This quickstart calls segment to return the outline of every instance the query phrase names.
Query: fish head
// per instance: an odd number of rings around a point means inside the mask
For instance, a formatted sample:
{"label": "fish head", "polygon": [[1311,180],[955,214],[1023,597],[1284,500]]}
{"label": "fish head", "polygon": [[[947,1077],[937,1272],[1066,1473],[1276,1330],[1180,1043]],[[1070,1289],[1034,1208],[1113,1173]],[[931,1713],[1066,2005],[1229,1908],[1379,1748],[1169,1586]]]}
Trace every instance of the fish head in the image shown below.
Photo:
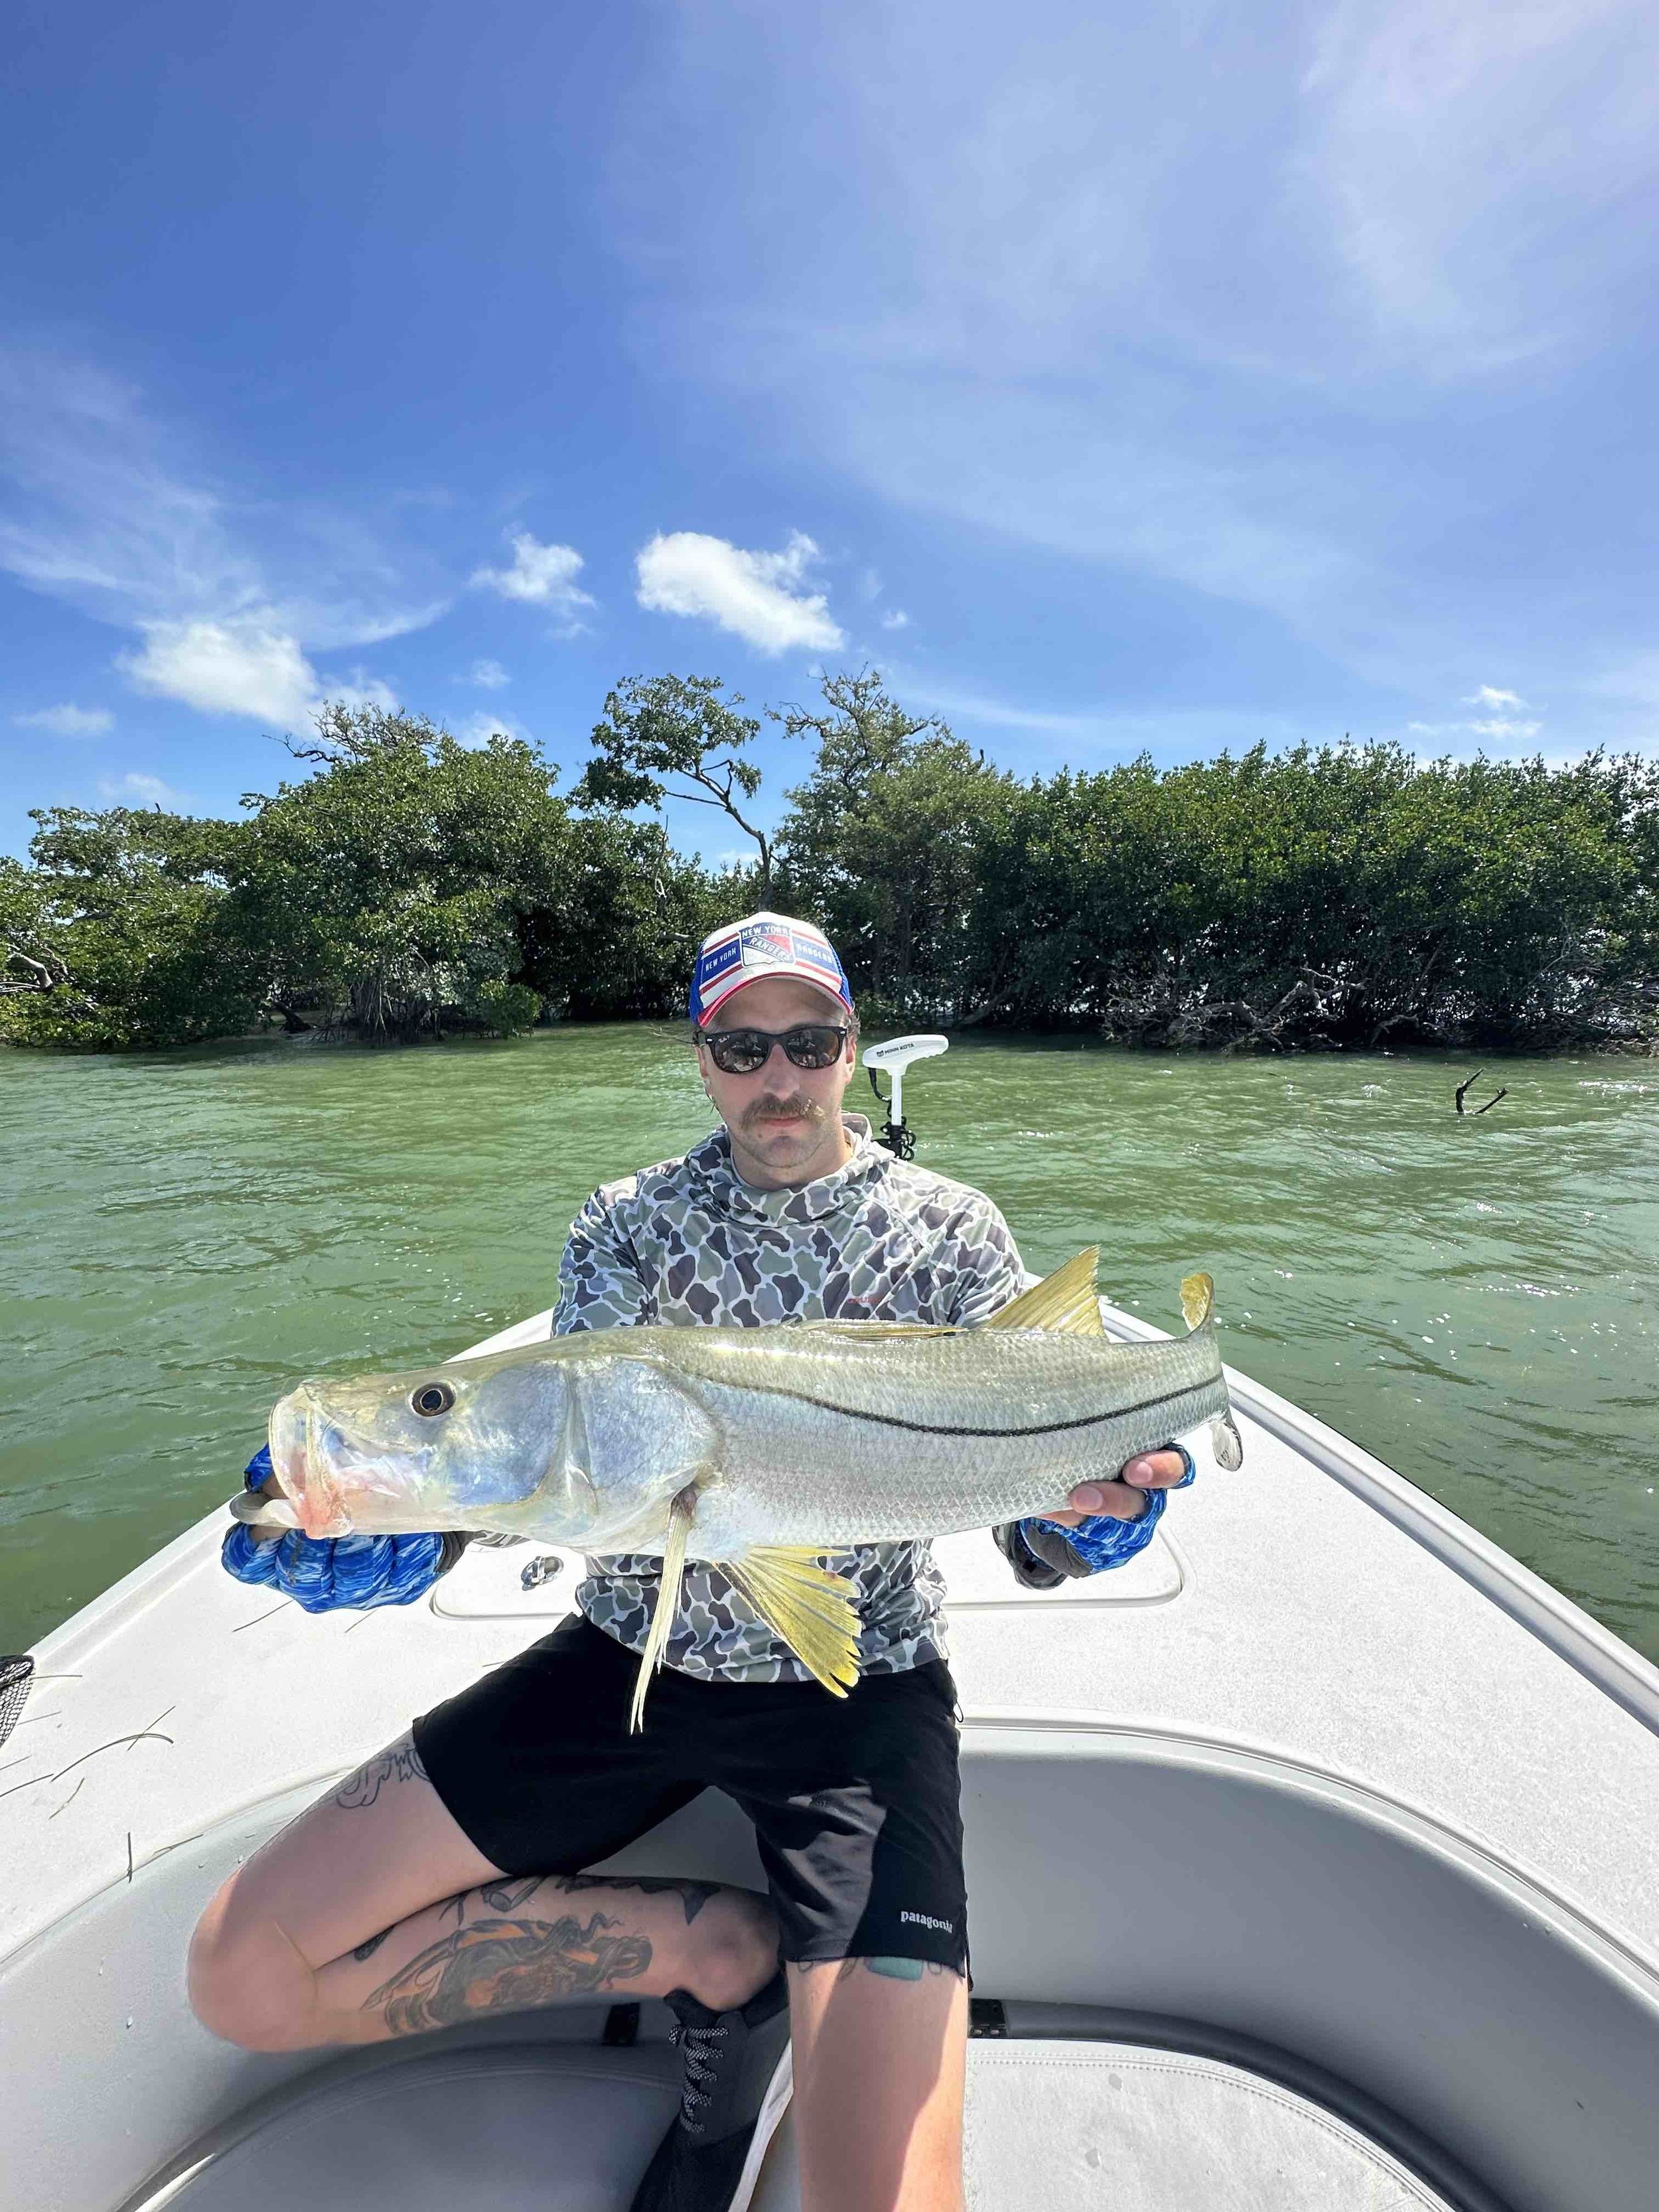
{"label": "fish head", "polygon": [[279,1401],[270,1418],[269,1439],[276,1479],[309,1537],[510,1526],[514,1510],[536,1509],[535,1530],[556,1541],[562,1522],[576,1531],[595,1518],[592,1491],[585,1469],[564,1446],[574,1395],[569,1366],[542,1346],[522,1351],[394,1373],[306,1380]]}

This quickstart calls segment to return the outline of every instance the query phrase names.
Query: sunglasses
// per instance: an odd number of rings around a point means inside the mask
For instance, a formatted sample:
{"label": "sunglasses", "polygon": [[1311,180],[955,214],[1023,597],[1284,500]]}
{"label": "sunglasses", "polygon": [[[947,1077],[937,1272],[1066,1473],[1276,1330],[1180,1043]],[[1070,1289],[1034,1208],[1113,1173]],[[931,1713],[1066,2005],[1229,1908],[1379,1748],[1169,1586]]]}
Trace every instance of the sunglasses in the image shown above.
{"label": "sunglasses", "polygon": [[725,1074],[751,1075],[766,1066],[775,1045],[781,1045],[790,1064],[805,1070],[822,1070],[833,1065],[842,1055],[850,1031],[846,1026],[804,1023],[779,1034],[748,1028],[701,1032],[698,1042],[706,1048],[715,1066]]}

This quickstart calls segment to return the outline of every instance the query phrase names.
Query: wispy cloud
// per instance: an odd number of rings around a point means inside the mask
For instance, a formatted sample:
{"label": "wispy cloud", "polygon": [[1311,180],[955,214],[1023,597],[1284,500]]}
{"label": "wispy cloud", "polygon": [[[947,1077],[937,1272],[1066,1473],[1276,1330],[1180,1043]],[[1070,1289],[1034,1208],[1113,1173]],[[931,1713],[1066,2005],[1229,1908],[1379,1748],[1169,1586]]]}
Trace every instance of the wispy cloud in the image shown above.
{"label": "wispy cloud", "polygon": [[[989,0],[851,0],[801,22],[782,57],[773,11],[740,0],[715,21],[683,0],[653,86],[631,109],[627,216],[657,284],[641,337],[738,398],[784,415],[811,454],[886,502],[960,525],[988,546],[1019,543],[1153,588],[1201,632],[1219,603],[1371,682],[1444,690],[1475,634],[1538,665],[1540,595],[1565,596],[1582,571],[1595,503],[1580,500],[1581,533],[1533,530],[1542,469],[1565,469],[1587,418],[1555,386],[1620,337],[1639,337],[1659,182],[1659,21],[1640,0],[1336,0],[1327,7],[1101,14],[1071,0],[1030,0],[1015,36]],[[694,187],[665,195],[645,145],[691,103],[709,125]],[[766,220],[753,212],[754,175],[769,177]],[[821,202],[824,173],[841,180],[834,215]],[[1626,562],[1646,563],[1630,520]],[[1510,413],[1470,404],[1499,392]]]}
{"label": "wispy cloud", "polygon": [[1090,738],[1100,736],[1109,718],[1105,715],[1047,711],[951,685],[937,684],[921,673],[895,671],[896,679],[902,684],[903,699],[951,720],[988,727],[1069,738]]}
{"label": "wispy cloud", "polygon": [[508,672],[498,661],[489,659],[479,659],[471,664],[465,680],[474,686],[492,690],[506,687],[511,681]]}
{"label": "wispy cloud", "polygon": [[880,625],[884,630],[897,631],[910,626],[911,618],[903,610],[894,609],[880,617]]}
{"label": "wispy cloud", "polygon": [[1279,711],[1241,708],[1137,709],[1103,706],[1094,711],[1065,712],[1026,706],[1017,701],[936,682],[923,671],[892,666],[887,671],[905,703],[935,711],[955,729],[1006,731],[1054,743],[1026,749],[1032,760],[1075,759],[1079,750],[1111,759],[1151,750],[1163,759],[1195,758],[1221,747],[1242,748],[1261,743],[1272,749],[1324,736]]}
{"label": "wispy cloud", "polygon": [[819,550],[811,538],[794,531],[781,552],[750,551],[704,533],[681,532],[655,536],[636,556],[638,605],[648,611],[708,620],[770,657],[792,649],[832,650],[844,644],[843,633],[828,612],[826,595],[801,588]]}
{"label": "wispy cloud", "polygon": [[137,392],[85,362],[17,348],[0,349],[0,477],[7,486],[0,518],[0,566],[27,585],[140,638],[118,662],[137,687],[210,713],[232,712],[293,725],[322,693],[339,690],[313,670],[308,653],[380,642],[422,627],[444,611],[442,598],[413,601],[388,591],[386,549],[341,515],[233,500],[179,451],[185,441],[152,420]]}
{"label": "wispy cloud", "polygon": [[1505,743],[1528,740],[1539,734],[1545,726],[1540,720],[1517,720],[1504,718],[1489,718],[1473,720],[1466,726],[1472,732]]}
{"label": "wispy cloud", "polygon": [[472,586],[491,590],[507,599],[550,610],[567,634],[580,629],[580,611],[594,608],[597,601],[574,582],[586,563],[576,549],[559,543],[540,544],[530,532],[514,532],[508,539],[514,558],[507,568],[478,568],[469,579]]}
{"label": "wispy cloud", "polygon": [[1530,742],[1542,732],[1546,725],[1541,718],[1523,716],[1528,702],[1512,690],[1481,684],[1461,702],[1486,711],[1473,717],[1440,721],[1413,720],[1407,726],[1411,736],[1462,742],[1471,738],[1490,741],[1502,748]]}
{"label": "wispy cloud", "polygon": [[94,736],[106,733],[113,728],[113,715],[103,708],[87,709],[68,702],[16,714],[12,718],[15,725],[65,737]]}
{"label": "wispy cloud", "polygon": [[1324,11],[1303,87],[1304,167],[1363,311],[1392,348],[1413,351],[1435,375],[1474,374],[1553,349],[1582,347],[1631,275],[1650,265],[1650,238],[1630,204],[1632,192],[1652,184],[1659,106],[1652,10],[1634,0],[1351,0]]}
{"label": "wispy cloud", "polygon": [[187,795],[172,787],[160,778],[143,772],[129,772],[117,778],[100,779],[98,787],[100,796],[115,804],[146,807],[155,806],[173,807],[188,804]]}

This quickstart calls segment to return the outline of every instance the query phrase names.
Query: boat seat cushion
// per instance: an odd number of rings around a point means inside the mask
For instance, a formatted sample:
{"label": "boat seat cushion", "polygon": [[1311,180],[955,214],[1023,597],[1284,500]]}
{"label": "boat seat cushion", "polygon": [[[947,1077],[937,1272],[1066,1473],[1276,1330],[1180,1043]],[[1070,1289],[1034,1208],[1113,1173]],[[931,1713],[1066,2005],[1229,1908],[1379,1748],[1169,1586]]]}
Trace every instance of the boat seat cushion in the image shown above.
{"label": "boat seat cushion", "polygon": [[[964,2136],[968,2212],[1032,2212],[1032,2207],[1066,2207],[1067,2212],[1449,2212],[1443,2199],[1356,2130],[1321,2107],[1243,2069],[1202,2057],[1105,2041],[988,2039],[970,2043]],[[787,2121],[769,2159],[753,2212],[799,2212],[799,2198]]]}
{"label": "boat seat cushion", "polygon": [[[283,2106],[202,2166],[167,2203],[181,2212],[623,2212],[651,2151],[677,2108],[678,2059],[659,2045],[619,2051],[550,2045],[451,2051],[335,2075]],[[1030,2212],[1032,2205],[1130,2212],[1448,2212],[1443,2200],[1346,2123],[1291,2093],[1225,2063],[1114,2042],[985,2039],[969,2045],[966,2166],[970,2212]],[[754,2212],[799,2212],[793,2136],[787,2119],[762,2175]]]}

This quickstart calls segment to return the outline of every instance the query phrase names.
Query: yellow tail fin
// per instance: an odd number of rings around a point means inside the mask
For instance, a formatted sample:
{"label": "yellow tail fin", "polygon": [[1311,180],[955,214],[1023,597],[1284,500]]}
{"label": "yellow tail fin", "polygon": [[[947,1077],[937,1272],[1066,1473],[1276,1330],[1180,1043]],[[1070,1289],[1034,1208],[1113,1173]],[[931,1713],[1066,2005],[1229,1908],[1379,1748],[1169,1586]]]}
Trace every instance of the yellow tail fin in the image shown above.
{"label": "yellow tail fin", "polygon": [[737,1561],[720,1561],[720,1569],[771,1630],[791,1649],[823,1686],[839,1698],[857,1680],[860,1623],[849,1583],[822,1567],[815,1553],[799,1547],[757,1548]]}
{"label": "yellow tail fin", "polygon": [[1039,1329],[1079,1334],[1104,1335],[1095,1284],[1099,1248],[1089,1248],[1021,1295],[983,1325],[996,1329]]}
{"label": "yellow tail fin", "polygon": [[1214,1289],[1212,1279],[1207,1273],[1198,1273],[1183,1279],[1181,1285],[1181,1295],[1183,1314],[1190,1331],[1198,1329],[1212,1318],[1213,1313]]}

